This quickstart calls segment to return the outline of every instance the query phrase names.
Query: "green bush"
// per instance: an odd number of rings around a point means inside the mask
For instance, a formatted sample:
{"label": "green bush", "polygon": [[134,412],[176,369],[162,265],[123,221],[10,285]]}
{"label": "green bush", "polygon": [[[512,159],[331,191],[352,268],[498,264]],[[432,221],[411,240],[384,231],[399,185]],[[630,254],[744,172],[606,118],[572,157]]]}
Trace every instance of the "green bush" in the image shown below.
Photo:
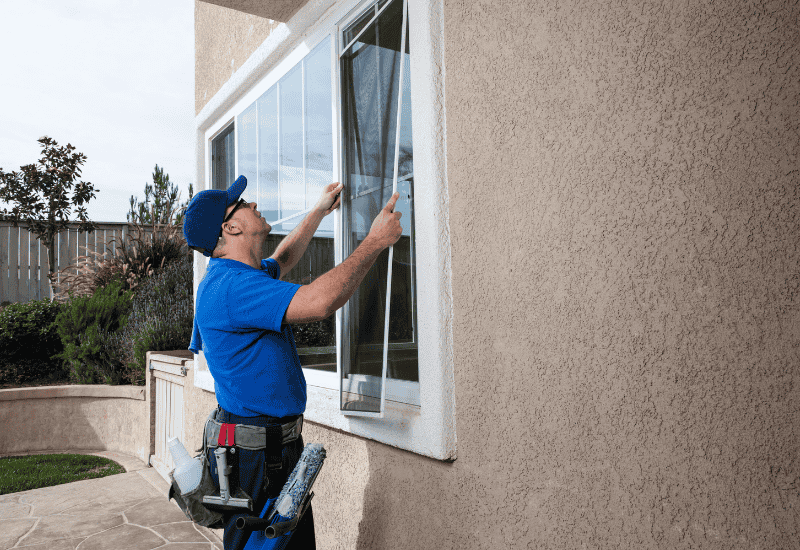
{"label": "green bush", "polygon": [[108,330],[100,332],[100,339],[108,351],[108,355],[116,361],[115,368],[120,369],[126,382],[136,385],[143,385],[145,381],[146,367],[146,351],[163,351],[188,348],[190,342],[193,325],[193,294],[192,290],[193,266],[191,259],[187,257],[180,261],[169,264],[156,274],[143,282],[136,290],[127,324],[118,333]]}
{"label": "green bush", "polygon": [[62,365],[61,361],[52,357],[63,351],[63,346],[56,330],[56,319],[61,307],[58,303],[45,299],[19,303],[10,304],[0,309],[0,385],[14,385],[32,382],[53,382],[65,379],[67,374]]}
{"label": "green bush", "polygon": [[133,291],[123,289],[124,282],[118,278],[113,280],[105,286],[97,288],[91,296],[73,296],[63,307],[56,320],[58,334],[64,348],[59,356],[66,364],[69,370],[71,380],[80,384],[92,384],[96,383],[117,384],[122,383],[122,374],[109,359],[108,351],[100,337],[106,333],[113,333],[124,327],[131,309]]}

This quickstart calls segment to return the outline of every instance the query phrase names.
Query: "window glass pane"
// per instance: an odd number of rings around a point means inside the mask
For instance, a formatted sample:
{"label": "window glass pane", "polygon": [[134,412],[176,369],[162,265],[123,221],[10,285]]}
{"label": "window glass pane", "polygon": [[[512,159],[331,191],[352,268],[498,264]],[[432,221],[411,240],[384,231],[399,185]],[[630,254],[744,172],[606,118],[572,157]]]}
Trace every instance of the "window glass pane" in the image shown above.
{"label": "window glass pane", "polygon": [[[330,38],[318,46],[305,60],[305,112],[306,162],[306,208],[312,207],[320,197],[323,187],[333,181],[332,144],[331,63]],[[329,238],[333,236],[333,216],[327,216],[322,222],[316,235],[326,234]]]}
{"label": "window glass pane", "polygon": [[305,206],[305,187],[303,175],[303,125],[302,116],[303,104],[302,81],[302,66],[298,65],[287,74],[279,83],[280,123],[280,184],[281,218],[285,217],[303,210]]}
{"label": "window glass pane", "polygon": [[[328,318],[317,322],[292,325],[301,365],[306,368],[336,372],[335,314]],[[296,266],[287,273],[281,275],[281,280],[301,284],[309,284],[318,277],[334,267],[334,241],[332,236],[319,236],[319,231],[311,240],[308,247]],[[283,237],[275,233],[287,233],[291,230],[280,223],[268,237],[268,255],[272,254]],[[284,224],[294,226],[303,220],[301,216]]]}
{"label": "window glass pane", "polygon": [[226,151],[225,155],[228,160],[226,163],[226,186],[230,186],[236,179],[235,170],[235,138],[232,127],[230,134],[225,138],[224,145]]}
{"label": "window glass pane", "polygon": [[233,133],[234,125],[230,125],[212,141],[212,189],[227,189],[234,181],[233,175],[235,166],[233,153],[234,143],[234,135]]}
{"label": "window glass pane", "polygon": [[274,221],[280,219],[279,160],[279,151],[277,105],[277,86],[273,86],[257,100],[258,114],[259,147],[258,168],[258,206],[259,210],[267,221]]}
{"label": "window glass pane", "polygon": [[405,67],[403,73],[403,104],[401,116],[400,141],[400,150],[398,174],[399,178],[405,177],[413,173],[412,121],[411,116],[411,89],[410,66],[409,43],[409,36],[407,31],[406,40]]}
{"label": "window glass pane", "polygon": [[381,0],[369,9],[343,32],[343,42],[342,46],[348,45],[375,16],[379,12],[381,8],[392,0]]}
{"label": "window glass pane", "polygon": [[[248,190],[258,202],[259,211],[273,227],[263,251],[263,257],[271,256],[284,236],[291,232],[305,217],[301,213],[316,204],[324,186],[332,182],[333,172],[332,144],[331,42],[330,38],[324,40],[307,56],[239,116],[239,152],[240,171],[248,178]],[[334,316],[319,322],[294,326],[296,340],[303,367],[336,371]],[[327,216],[316,231],[305,253],[294,268],[282,275],[281,279],[306,285],[334,267],[333,216]],[[273,222],[284,219],[279,225]],[[257,179],[257,185],[250,184]]]}
{"label": "window glass pane", "polygon": [[238,141],[239,145],[238,150],[238,173],[245,176],[247,180],[247,186],[241,197],[249,202],[257,200],[258,190],[256,155],[257,155],[257,118],[256,105],[254,103],[244,111],[238,118],[237,123]]}
{"label": "window glass pane", "polygon": [[[371,226],[372,221],[391,196],[395,153],[395,139],[399,96],[402,23],[402,1],[396,0],[341,58],[344,133],[345,193],[343,207],[345,253],[349,254],[363,241]],[[388,252],[384,250],[344,310],[345,332],[342,368],[342,409],[378,413],[380,404],[388,265]],[[403,236],[394,249],[389,332],[390,343],[388,373],[390,377],[416,381],[418,377],[416,346],[413,231],[413,179],[410,175],[410,161],[404,161],[408,175],[398,186],[401,195],[396,208],[402,212]],[[401,155],[411,156],[411,128],[401,133]],[[410,95],[406,86],[404,103],[410,111]],[[409,116],[401,118],[401,123],[411,121]],[[410,68],[406,54],[406,71]]]}

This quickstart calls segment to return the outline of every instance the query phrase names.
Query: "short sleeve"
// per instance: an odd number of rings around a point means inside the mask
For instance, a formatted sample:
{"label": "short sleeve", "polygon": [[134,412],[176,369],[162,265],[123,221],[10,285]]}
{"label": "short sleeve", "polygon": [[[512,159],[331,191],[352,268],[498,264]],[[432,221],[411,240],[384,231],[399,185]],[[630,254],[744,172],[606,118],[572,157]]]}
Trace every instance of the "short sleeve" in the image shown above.
{"label": "short sleeve", "polygon": [[262,269],[268,273],[271,278],[276,279],[280,279],[280,266],[276,260],[272,258],[268,258],[261,261]]}
{"label": "short sleeve", "polygon": [[[278,280],[271,275],[267,270],[254,270],[250,273],[236,278],[231,284],[226,294],[231,326],[232,328],[242,330],[263,329],[280,332],[286,310],[295,294],[301,285]],[[279,272],[278,264],[273,259],[275,273]]]}
{"label": "short sleeve", "polygon": [[191,340],[190,344],[188,349],[194,354],[198,354],[202,349],[202,339],[197,322],[197,318],[195,315],[193,322],[193,328]]}

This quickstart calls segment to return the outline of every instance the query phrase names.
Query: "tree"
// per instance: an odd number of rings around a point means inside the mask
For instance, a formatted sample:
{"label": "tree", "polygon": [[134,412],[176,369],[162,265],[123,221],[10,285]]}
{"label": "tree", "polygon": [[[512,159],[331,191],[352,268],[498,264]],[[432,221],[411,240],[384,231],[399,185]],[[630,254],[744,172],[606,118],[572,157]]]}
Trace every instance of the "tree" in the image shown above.
{"label": "tree", "polygon": [[169,224],[178,225],[182,224],[185,210],[193,195],[193,186],[189,183],[189,198],[185,203],[180,204],[180,193],[177,187],[169,181],[169,175],[165,173],[163,169],[156,164],[153,174],[153,185],[145,184],[145,202],[139,203],[137,198],[132,195],[130,199],[130,210],[126,217],[128,221],[142,225],[147,224]]}
{"label": "tree", "polygon": [[56,268],[54,246],[56,235],[68,227],[72,206],[80,223],[79,232],[92,232],[96,227],[89,219],[84,205],[97,195],[92,183],[77,180],[81,174],[81,168],[87,157],[70,144],[59,147],[57,142],[47,135],[37,140],[42,145],[42,156],[38,163],[22,166],[19,171],[5,172],[0,167],[0,201],[13,205],[12,209],[2,208],[3,219],[10,221],[17,227],[20,221],[27,223],[29,230],[37,236],[48,251],[50,279],[52,285]]}

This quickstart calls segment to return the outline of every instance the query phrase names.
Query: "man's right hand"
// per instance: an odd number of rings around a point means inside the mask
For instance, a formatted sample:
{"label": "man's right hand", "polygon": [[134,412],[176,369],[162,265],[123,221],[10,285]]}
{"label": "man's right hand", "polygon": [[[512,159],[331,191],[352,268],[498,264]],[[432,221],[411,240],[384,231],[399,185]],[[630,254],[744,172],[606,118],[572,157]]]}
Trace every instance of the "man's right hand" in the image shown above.
{"label": "man's right hand", "polygon": [[399,197],[399,193],[395,192],[373,222],[368,237],[382,248],[387,248],[397,242],[402,234],[402,228],[399,220],[403,213],[394,211],[395,205]]}
{"label": "man's right hand", "polygon": [[402,228],[399,221],[401,216],[401,212],[394,212],[395,205],[399,197],[399,193],[395,193],[374,220],[369,233],[363,243],[341,263],[309,284],[301,286],[294,295],[286,311],[285,317],[286,323],[307,323],[327,318],[348,301],[380,254],[382,250],[396,243],[402,234]]}

